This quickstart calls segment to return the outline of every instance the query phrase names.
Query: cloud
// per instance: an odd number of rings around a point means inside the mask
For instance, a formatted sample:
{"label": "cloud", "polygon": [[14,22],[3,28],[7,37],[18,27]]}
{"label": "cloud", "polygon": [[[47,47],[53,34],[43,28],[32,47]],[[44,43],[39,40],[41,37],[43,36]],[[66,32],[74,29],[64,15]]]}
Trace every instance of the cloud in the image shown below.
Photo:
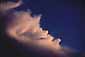
{"label": "cloud", "polygon": [[[39,15],[31,16],[31,12],[22,11],[18,11],[12,12],[9,14],[7,11],[11,12],[10,11],[10,10],[19,6],[22,4],[22,1],[20,0],[16,3],[12,2],[1,3],[0,6],[0,14],[2,15],[1,17],[5,16],[6,18],[3,20],[8,20],[6,23],[6,34],[10,36],[11,40],[12,38],[15,39],[17,41],[19,41],[17,42],[22,44],[22,45],[27,47],[26,49],[29,54],[30,50],[29,52],[30,49],[32,53],[33,52],[32,54],[34,54],[35,52],[36,56],[53,57],[58,57],[56,56],[62,57],[66,57],[71,52],[70,49],[65,48],[67,49],[65,49],[59,44],[61,40],[59,39],[54,40],[54,37],[49,34],[48,35],[48,30],[44,30],[40,27],[40,23],[41,15]],[[2,13],[6,12],[5,13],[5,14]]]}
{"label": "cloud", "polygon": [[20,0],[17,2],[9,2],[11,1],[8,2],[0,3],[0,11],[6,11],[10,9],[15,8],[21,5],[22,3],[22,1]]}

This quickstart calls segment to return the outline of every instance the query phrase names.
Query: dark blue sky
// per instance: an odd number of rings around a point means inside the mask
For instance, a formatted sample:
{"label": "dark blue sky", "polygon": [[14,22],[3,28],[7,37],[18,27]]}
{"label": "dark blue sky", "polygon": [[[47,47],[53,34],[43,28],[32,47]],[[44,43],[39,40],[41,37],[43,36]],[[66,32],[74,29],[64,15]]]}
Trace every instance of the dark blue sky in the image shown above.
{"label": "dark blue sky", "polygon": [[28,9],[32,9],[30,10],[34,13],[32,14],[42,14],[41,25],[44,29],[48,29],[50,34],[54,36],[55,37],[59,37],[63,35],[62,40],[62,44],[63,46],[67,46],[78,50],[79,51],[85,51],[83,43],[85,43],[84,40],[85,40],[84,37],[85,37],[84,34],[85,30],[83,29],[85,28],[84,25],[85,24],[83,18],[84,20],[85,16],[83,12],[85,12],[84,9],[85,8],[84,5],[83,0],[68,0],[70,1],[66,0],[23,0],[24,4],[18,9],[24,10]]}

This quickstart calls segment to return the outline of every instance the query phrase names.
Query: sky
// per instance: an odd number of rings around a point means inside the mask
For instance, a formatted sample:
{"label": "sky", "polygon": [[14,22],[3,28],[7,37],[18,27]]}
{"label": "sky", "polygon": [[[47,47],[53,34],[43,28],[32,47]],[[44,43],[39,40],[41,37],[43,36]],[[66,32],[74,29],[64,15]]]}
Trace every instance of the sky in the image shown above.
{"label": "sky", "polygon": [[[85,42],[84,34],[85,32],[84,27],[85,29],[84,24],[85,24],[84,21],[85,16],[84,11],[85,13],[84,8],[85,10],[84,1],[82,0],[68,0],[70,1],[66,0],[23,0],[24,4],[22,5],[20,5],[22,6],[16,9],[19,10],[23,10],[27,11],[27,8],[29,11],[29,9],[31,10],[33,14],[31,15],[38,14],[36,15],[41,14],[42,14],[41,22],[39,23],[41,23],[41,27],[43,27],[43,29],[48,29],[49,33],[55,37],[55,38],[60,37],[61,37],[62,42],[61,43],[62,46],[65,47],[69,47],[75,49],[79,51],[85,51],[84,47],[85,48],[84,44]],[[11,0],[14,1],[16,0]]]}

